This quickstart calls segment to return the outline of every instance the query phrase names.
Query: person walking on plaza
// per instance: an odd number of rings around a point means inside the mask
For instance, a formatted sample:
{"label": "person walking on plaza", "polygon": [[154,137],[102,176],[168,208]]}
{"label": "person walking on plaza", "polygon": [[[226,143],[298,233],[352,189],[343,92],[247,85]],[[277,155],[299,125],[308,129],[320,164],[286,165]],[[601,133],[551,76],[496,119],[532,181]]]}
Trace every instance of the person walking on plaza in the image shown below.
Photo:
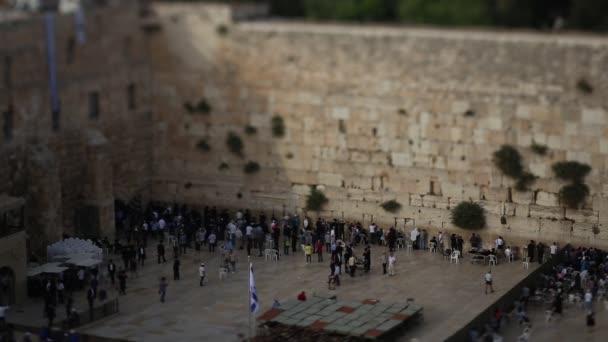
{"label": "person walking on plaza", "polygon": [[116,267],[112,260],[109,260],[109,262],[107,266],[108,273],[110,277],[111,281],[111,284],[114,285],[115,283],[115,277]]}
{"label": "person walking on plaza", "polygon": [[351,277],[354,277],[356,268],[356,260],[354,255],[351,255],[349,259],[348,260],[349,272]]}
{"label": "person walking on plaza", "polygon": [[137,255],[139,263],[142,266],[144,266],[144,262],[146,258],[146,251],[144,246],[143,244],[139,246]]}
{"label": "person walking on plaza", "polygon": [[487,295],[488,291],[488,287],[491,291],[491,293],[494,293],[492,276],[491,271],[490,269],[485,275],[484,277],[485,281],[485,294]]}
{"label": "person walking on plaza", "polygon": [[180,278],[180,261],[177,257],[174,261],[173,266],[173,279],[175,280],[179,280]]}
{"label": "person walking on plaza", "polygon": [[157,254],[158,264],[162,263],[161,262],[161,258],[163,263],[166,262],[165,253],[165,248],[164,244],[161,239],[158,244],[157,247]]}
{"label": "person walking on plaza", "polygon": [[394,276],[395,274],[395,268],[396,258],[392,252],[391,252],[388,258],[388,262],[389,276]]}
{"label": "person walking on plaza", "polygon": [[386,252],[383,252],[381,258],[383,273],[381,274],[386,275],[387,273],[387,271],[388,257]]}
{"label": "person walking on plaza", "polygon": [[214,231],[212,231],[209,236],[208,238],[209,246],[209,252],[213,252],[215,251],[216,241],[216,236]]}
{"label": "person walking on plaza", "polygon": [[165,302],[166,290],[167,292],[168,283],[165,277],[161,277],[159,285],[159,288],[160,302],[163,303]]}
{"label": "person walking on plaza", "polygon": [[418,245],[417,244],[419,237],[419,231],[417,227],[413,227],[415,228],[410,232],[410,238],[412,245],[413,249],[418,249]]}
{"label": "person walking on plaza", "polygon": [[323,244],[320,239],[318,241],[317,239],[316,250],[318,258],[318,262],[323,262]]}
{"label": "person walking on plaza", "polygon": [[536,245],[534,241],[535,240],[530,240],[530,242],[527,247],[528,247],[527,250],[528,254],[529,262],[533,262],[534,260]]}
{"label": "person walking on plaza", "polygon": [[206,273],[204,262],[203,264],[202,262],[199,268],[199,275],[200,279],[199,286],[203,287],[205,283],[205,279]]}
{"label": "person walking on plaza", "polygon": [[127,275],[125,270],[124,269],[120,269],[118,274],[119,286],[119,293],[124,295],[125,293],[126,295],[126,283]]}
{"label": "person walking on plaza", "polygon": [[539,242],[537,246],[538,263],[541,264],[543,263],[543,259],[545,246],[542,242]]}
{"label": "person walking on plaza", "polygon": [[365,248],[363,255],[364,263],[364,269],[367,274],[370,270],[371,266],[371,248],[368,244]]}
{"label": "person walking on plaza", "polygon": [[89,289],[87,291],[87,301],[88,303],[90,320],[92,321],[93,319],[93,312],[95,296],[95,290],[92,288],[94,287],[89,287]]}
{"label": "person walking on plaza", "polygon": [[312,254],[312,248],[309,242],[305,247],[306,263],[311,262]]}

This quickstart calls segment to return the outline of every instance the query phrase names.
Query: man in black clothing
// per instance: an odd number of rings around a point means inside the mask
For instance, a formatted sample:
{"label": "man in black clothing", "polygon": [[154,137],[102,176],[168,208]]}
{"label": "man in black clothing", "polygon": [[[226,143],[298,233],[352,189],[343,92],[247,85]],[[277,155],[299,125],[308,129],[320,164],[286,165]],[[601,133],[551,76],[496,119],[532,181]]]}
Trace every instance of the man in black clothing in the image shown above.
{"label": "man in black clothing", "polygon": [[159,241],[159,243],[157,246],[157,255],[159,265],[161,262],[161,259],[162,257],[163,263],[166,262],[165,255],[165,249],[164,245],[162,241]]}
{"label": "man in black clothing", "polygon": [[87,299],[89,307],[89,313],[90,319],[92,322],[93,318],[93,310],[95,295],[95,289],[94,291],[93,287],[89,287],[89,288],[87,291]]}
{"label": "man in black clothing", "polygon": [[180,278],[180,263],[179,259],[176,258],[173,264],[173,270],[174,280],[179,280]]}
{"label": "man in black clothing", "polygon": [[529,244],[528,245],[528,253],[529,261],[532,262],[534,261],[534,257],[535,253],[536,245],[534,241],[535,240],[531,240]]}
{"label": "man in black clothing", "polygon": [[111,282],[113,286],[115,283],[115,275],[116,267],[112,260],[109,260],[109,262],[107,266],[109,277],[110,275]]}
{"label": "man in black clothing", "polygon": [[543,261],[544,251],[545,246],[544,245],[542,242],[539,242],[537,246],[538,261],[540,265]]}

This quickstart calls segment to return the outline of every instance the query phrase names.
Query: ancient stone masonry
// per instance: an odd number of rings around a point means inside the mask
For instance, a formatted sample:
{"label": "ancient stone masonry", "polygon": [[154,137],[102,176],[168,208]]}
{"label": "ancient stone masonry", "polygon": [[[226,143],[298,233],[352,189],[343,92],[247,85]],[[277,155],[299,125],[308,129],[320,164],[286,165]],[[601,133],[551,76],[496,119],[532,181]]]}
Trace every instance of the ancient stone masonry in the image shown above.
{"label": "ancient stone masonry", "polygon": [[[608,245],[606,169],[608,158],[607,87],[608,40],[603,37],[409,28],[390,28],[268,22],[232,22],[222,6],[158,4],[153,8],[162,31],[149,40],[155,90],[155,138],[154,194],[158,197],[195,203],[210,202],[231,207],[273,208],[276,212],[302,210],[310,185],[320,185],[330,200],[323,215],[393,224],[426,227],[434,232],[441,229],[460,232],[449,223],[449,209],[464,199],[480,202],[488,211],[488,226],[481,234],[489,243],[499,234],[514,243],[529,239]],[[589,164],[593,169],[586,181],[592,191],[582,210],[563,209],[557,195],[562,183],[552,175],[551,164],[564,160],[575,160]],[[515,192],[513,181],[503,176],[492,164],[492,155],[503,143],[515,146],[525,158],[524,168],[539,177],[528,192]],[[244,141],[244,158],[231,155],[224,142],[229,131],[240,132]],[[185,102],[204,98],[212,109],[209,115],[193,115],[183,109]],[[272,116],[281,116],[287,130],[281,139],[272,135]],[[395,214],[386,212],[378,205],[393,198],[404,206]],[[242,166],[250,160],[258,162],[262,169],[256,174],[244,174]],[[549,146],[545,157],[532,152],[532,142]],[[211,145],[209,153],[200,153],[195,144],[202,138]],[[257,128],[256,134],[243,134],[247,125]]]}
{"label": "ancient stone masonry", "polygon": [[[150,71],[147,63],[144,35],[135,3],[129,2],[118,7],[96,9],[86,13],[86,42],[80,46],[75,40],[74,16],[70,15],[58,15],[56,22],[56,41],[60,105],[59,130],[53,130],[47,72],[45,35],[43,17],[37,16],[18,21],[0,23],[0,76],[0,110],[3,129],[1,135],[0,192],[27,198],[28,233],[43,233],[35,247],[43,247],[46,241],[52,242],[60,238],[62,233],[95,236],[111,235],[114,231],[114,198],[128,200],[137,193],[145,190],[150,183],[152,154],[152,129],[149,82]],[[87,210],[98,214],[86,224],[80,219]],[[93,115],[92,93],[97,93],[97,115]]]}
{"label": "ancient stone masonry", "polygon": [[[73,16],[58,17],[56,38],[61,107],[58,130],[53,130],[48,88],[44,26],[40,17],[0,24],[0,93],[1,135],[0,192],[28,199],[28,222],[51,240],[64,234],[109,235],[113,232],[113,201],[135,196],[218,206],[302,212],[311,186],[318,186],[329,199],[322,215],[411,228],[414,223],[435,232],[441,229],[464,233],[450,224],[449,210],[462,200],[480,202],[488,212],[488,227],[480,232],[487,242],[499,234],[514,243],[537,239],[608,246],[608,141],[607,90],[608,38],[593,36],[309,24],[268,21],[233,21],[260,16],[256,7],[231,8],[223,5],[153,3],[149,16],[143,17],[133,2],[87,12],[87,41],[83,46],[74,42],[75,30]],[[581,210],[564,209],[557,195],[563,183],[552,175],[552,163],[571,159],[591,165],[592,171],[585,181],[592,191]],[[513,145],[522,155],[524,169],[539,177],[528,191],[521,192],[492,164],[492,154],[503,144]],[[230,153],[226,138],[231,131],[243,142],[242,155]],[[391,214],[379,204],[395,199],[402,207]],[[532,152],[532,142],[548,146],[546,156]],[[245,164],[260,166],[258,172],[245,172]],[[278,117],[285,134],[276,134]]]}

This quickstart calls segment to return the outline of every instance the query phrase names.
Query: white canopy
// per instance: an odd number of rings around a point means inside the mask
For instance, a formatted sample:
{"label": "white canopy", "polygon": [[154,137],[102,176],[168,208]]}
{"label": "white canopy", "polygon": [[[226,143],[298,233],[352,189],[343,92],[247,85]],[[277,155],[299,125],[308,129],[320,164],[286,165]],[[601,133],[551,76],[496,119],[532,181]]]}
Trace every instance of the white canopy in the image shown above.
{"label": "white canopy", "polygon": [[67,267],[61,266],[60,267],[60,263],[59,263],[53,262],[55,263],[48,263],[43,265],[28,269],[27,274],[28,277],[32,277],[40,274],[47,273],[54,273],[52,274],[60,273],[68,269]]}
{"label": "white canopy", "polygon": [[91,259],[73,258],[68,260],[64,263],[69,264],[71,264],[82,267],[89,267],[97,265],[101,263],[101,260]]}
{"label": "white canopy", "polygon": [[103,256],[102,249],[98,247],[90,240],[85,240],[77,238],[69,238],[53,243],[47,247],[47,260],[65,260],[76,257],[84,259],[89,259],[102,260]]}

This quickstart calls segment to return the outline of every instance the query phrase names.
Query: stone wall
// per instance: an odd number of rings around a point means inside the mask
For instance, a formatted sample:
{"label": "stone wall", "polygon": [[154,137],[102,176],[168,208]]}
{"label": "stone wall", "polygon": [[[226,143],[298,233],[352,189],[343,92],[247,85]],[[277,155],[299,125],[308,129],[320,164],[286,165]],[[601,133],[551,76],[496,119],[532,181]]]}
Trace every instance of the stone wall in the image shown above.
{"label": "stone wall", "polygon": [[[0,156],[4,162],[0,165],[0,192],[27,198],[29,221],[38,226],[34,231],[45,233],[47,238],[40,239],[40,244],[60,238],[62,233],[92,235],[107,235],[111,238],[114,231],[114,197],[128,201],[132,196],[145,190],[150,183],[152,163],[152,129],[149,79],[150,71],[146,56],[145,34],[135,2],[126,2],[117,7],[101,8],[86,12],[86,42],[82,45],[76,41],[75,21],[72,15],[56,16],[56,40],[59,93],[61,108],[57,129],[53,129],[47,73],[45,33],[43,17],[36,15],[24,20],[0,23],[0,109],[2,124]],[[99,214],[96,220],[99,231],[91,231],[84,227],[77,229],[77,213],[85,206],[94,206]],[[98,95],[99,110],[96,116],[91,114],[91,99],[94,92]],[[128,100],[130,86],[133,101]]]}
{"label": "stone wall", "polygon": [[[440,229],[469,234],[450,225],[449,209],[462,200],[479,201],[488,211],[488,226],[481,235],[491,241],[499,234],[515,244],[530,239],[579,243],[608,246],[607,205],[608,117],[606,113],[608,76],[604,69],[608,62],[608,40],[602,37],[527,33],[321,25],[274,22],[232,23],[222,6],[155,4],[154,11],[163,30],[149,41],[155,89],[155,138],[154,197],[162,199],[243,207],[302,210],[310,185],[320,185],[330,200],[323,215],[393,224],[412,226],[413,222],[434,232]],[[593,192],[582,210],[564,210],[556,195],[562,184],[552,176],[551,163],[572,159],[591,164],[593,171],[586,181]],[[501,144],[512,144],[522,152],[525,168],[540,177],[529,193],[509,190],[513,184],[492,165],[491,155]],[[245,144],[244,157],[233,156],[224,144],[228,131],[238,132]],[[187,112],[183,105],[205,99],[213,109],[208,115]],[[273,115],[280,115],[286,124],[286,137],[273,138],[270,124]],[[385,213],[378,205],[387,199],[397,199],[404,207],[396,214]],[[241,168],[250,159],[261,164],[261,172],[246,176]],[[531,152],[532,141],[549,146],[548,156],[539,156]],[[576,85],[583,78],[595,89],[591,94],[583,94]],[[204,152],[195,146],[204,138],[212,150]],[[244,134],[246,124],[258,128],[255,135]],[[503,213],[508,224],[499,223]],[[220,163],[230,166],[220,171]]]}

